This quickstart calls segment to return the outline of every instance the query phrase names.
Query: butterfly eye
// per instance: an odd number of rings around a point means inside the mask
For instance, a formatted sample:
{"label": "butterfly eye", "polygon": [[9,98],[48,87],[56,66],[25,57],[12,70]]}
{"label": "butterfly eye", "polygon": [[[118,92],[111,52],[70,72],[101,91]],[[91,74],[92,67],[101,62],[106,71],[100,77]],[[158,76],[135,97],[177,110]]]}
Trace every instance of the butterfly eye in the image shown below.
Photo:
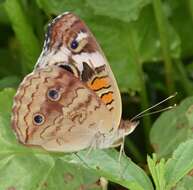
{"label": "butterfly eye", "polygon": [[54,89],[50,89],[50,91],[49,89],[47,95],[50,100],[53,101],[58,101],[60,98],[60,92],[59,94],[58,90]]}
{"label": "butterfly eye", "polygon": [[44,122],[44,116],[43,115],[38,113],[39,114],[35,114],[33,118],[33,121],[35,125],[42,125]]}

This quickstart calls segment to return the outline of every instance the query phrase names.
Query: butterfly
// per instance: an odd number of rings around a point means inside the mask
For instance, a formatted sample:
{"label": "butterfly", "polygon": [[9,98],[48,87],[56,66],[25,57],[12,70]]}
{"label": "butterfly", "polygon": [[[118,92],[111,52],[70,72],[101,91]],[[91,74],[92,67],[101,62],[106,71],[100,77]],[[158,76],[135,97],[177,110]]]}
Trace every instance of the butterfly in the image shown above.
{"label": "butterfly", "polygon": [[32,73],[28,74],[21,83],[14,98],[14,102],[12,112],[12,126],[20,142],[25,145],[32,145],[39,146],[49,151],[72,152],[88,148],[98,148],[102,149],[120,145],[122,139],[133,131],[137,125],[137,122],[132,122],[128,120],[121,120],[122,108],[120,92],[117,83],[109,65],[100,47],[95,38],[87,26],[79,17],[72,13],[67,12],[58,16],[49,24],[42,52],[38,60]]}

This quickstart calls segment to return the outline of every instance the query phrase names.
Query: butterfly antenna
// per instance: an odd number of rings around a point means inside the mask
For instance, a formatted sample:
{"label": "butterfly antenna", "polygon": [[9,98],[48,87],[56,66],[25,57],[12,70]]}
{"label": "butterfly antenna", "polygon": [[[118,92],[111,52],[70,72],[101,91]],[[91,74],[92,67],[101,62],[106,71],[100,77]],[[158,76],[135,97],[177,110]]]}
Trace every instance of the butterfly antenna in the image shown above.
{"label": "butterfly antenna", "polygon": [[137,119],[138,119],[142,117],[151,115],[165,111],[167,111],[171,109],[172,109],[177,106],[177,104],[173,104],[175,105],[164,108],[160,110],[154,111],[150,113],[145,113],[147,114],[140,115],[137,117],[134,118]]}
{"label": "butterfly antenna", "polygon": [[[167,98],[150,107],[151,108],[148,108],[138,114],[131,119],[131,121],[135,120],[136,118],[140,118],[140,117],[144,116],[144,113],[149,112],[147,111],[151,110],[156,107],[173,98],[177,95],[177,92],[175,92],[175,93],[171,95]],[[165,110],[171,109],[177,105],[173,105],[175,106],[170,106],[161,110],[150,113],[150,115],[156,113],[157,112],[158,113],[162,111],[166,111]],[[148,114],[145,114],[145,116],[146,115]]]}
{"label": "butterfly antenna", "polygon": [[122,137],[122,141],[119,154],[119,159],[118,157],[119,164],[121,162],[121,158],[124,153],[125,155],[124,148],[125,141],[125,137],[126,136]]}

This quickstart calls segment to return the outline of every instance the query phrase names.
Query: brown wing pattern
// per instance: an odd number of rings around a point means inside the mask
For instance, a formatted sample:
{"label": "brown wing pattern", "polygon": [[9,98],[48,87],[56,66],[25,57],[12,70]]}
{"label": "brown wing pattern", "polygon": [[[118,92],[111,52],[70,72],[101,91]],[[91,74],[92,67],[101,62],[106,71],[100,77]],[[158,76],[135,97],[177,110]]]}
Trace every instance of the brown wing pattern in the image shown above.
{"label": "brown wing pattern", "polygon": [[20,142],[26,145],[36,145],[51,151],[71,152],[76,151],[93,146],[97,148],[107,148],[119,143],[121,138],[133,131],[137,124],[129,121],[121,122],[121,117],[122,107],[120,93],[116,81],[108,63],[101,49],[96,40],[84,22],[78,17],[71,13],[64,13],[56,18],[49,24],[43,49],[33,72],[25,77],[19,87],[14,100],[12,119],[12,126]]}
{"label": "brown wing pattern", "polygon": [[70,73],[69,72],[57,67],[52,66],[46,68],[40,69],[25,77],[19,88],[14,100],[15,100],[13,108],[12,125],[20,141],[25,144],[34,145],[39,145],[48,150],[62,151],[66,152],[70,151],[74,151],[86,148],[90,146],[94,137],[97,133],[106,134],[112,130],[112,116],[105,106],[92,90],[91,90]]}
{"label": "brown wing pattern", "polygon": [[72,13],[64,13],[53,20],[49,25],[43,50],[41,55],[36,65],[36,68],[41,68],[46,67],[52,65],[64,65],[69,71],[69,68],[74,75],[90,87],[102,101],[106,106],[113,116],[115,125],[115,128],[118,128],[120,122],[122,109],[121,99],[119,90],[116,81],[109,65],[100,47],[95,38],[87,26],[79,17]]}

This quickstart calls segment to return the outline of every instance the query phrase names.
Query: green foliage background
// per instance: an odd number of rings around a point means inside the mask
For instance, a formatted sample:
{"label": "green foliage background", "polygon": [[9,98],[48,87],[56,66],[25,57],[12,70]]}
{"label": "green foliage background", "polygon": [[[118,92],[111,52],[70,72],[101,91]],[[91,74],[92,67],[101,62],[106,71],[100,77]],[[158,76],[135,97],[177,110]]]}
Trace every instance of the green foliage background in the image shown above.
{"label": "green foliage background", "polygon": [[[102,189],[101,185],[98,180],[101,175],[113,183],[109,185],[109,189],[118,189],[118,184],[132,190],[168,190],[172,189],[181,190],[193,190],[193,184],[192,172],[193,166],[193,61],[193,0],[96,0],[0,0],[0,7],[0,190],[56,190],[65,189],[69,190],[80,189]],[[136,131],[126,139],[125,146],[126,155],[118,162],[119,153],[115,150],[94,150],[86,157],[87,151],[82,151],[75,154],[49,153],[38,149],[24,147],[18,143],[11,129],[10,124],[12,101],[16,89],[24,76],[31,71],[41,51],[47,24],[56,16],[66,11],[72,11],[82,18],[93,32],[105,53],[116,77],[123,98],[123,118],[129,118],[174,93],[178,92],[177,98],[167,104],[179,103],[176,108],[162,114],[144,117]]]}

